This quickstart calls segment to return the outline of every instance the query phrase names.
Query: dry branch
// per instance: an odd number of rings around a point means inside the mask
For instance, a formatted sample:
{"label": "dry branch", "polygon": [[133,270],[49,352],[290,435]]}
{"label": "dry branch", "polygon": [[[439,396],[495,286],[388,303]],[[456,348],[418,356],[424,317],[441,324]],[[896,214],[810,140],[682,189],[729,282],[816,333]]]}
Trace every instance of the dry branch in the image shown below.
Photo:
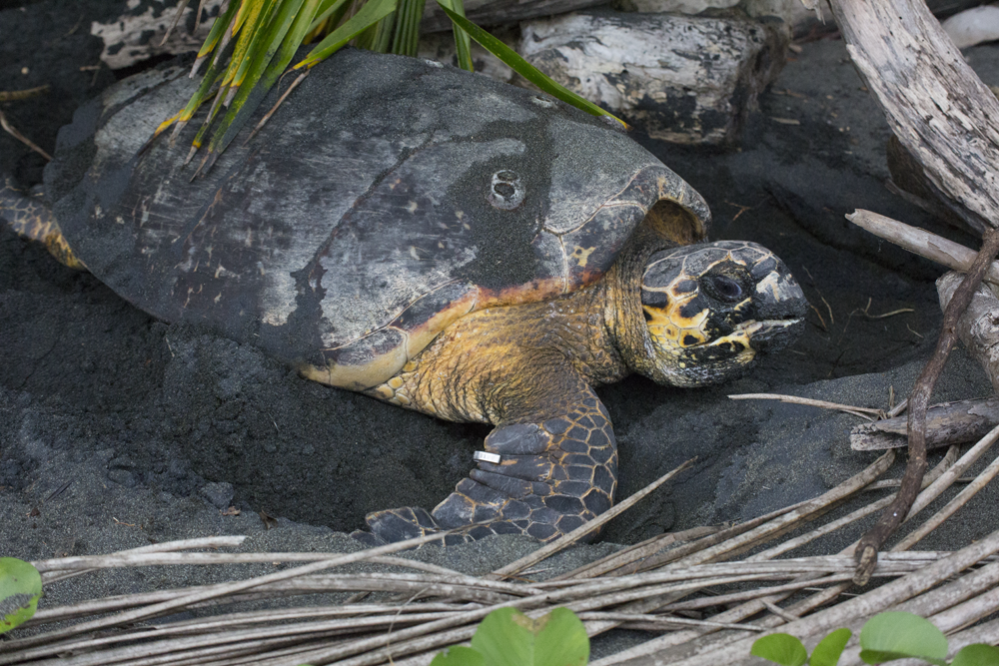
{"label": "dry branch", "polygon": [[854,581],[857,585],[865,585],[870,579],[880,548],[901,523],[915,500],[927,467],[926,450],[926,414],[932,390],[943,369],[950,352],[957,340],[955,329],[957,321],[967,307],[987,268],[999,250],[999,230],[991,229],[985,233],[983,245],[971,268],[954,294],[945,312],[941,333],[932,357],[921,374],[909,399],[909,459],[896,500],[886,509],[877,523],[858,543],[855,553],[858,566]]}
{"label": "dry branch", "polygon": [[[926,447],[930,449],[976,441],[984,436],[999,423],[999,398],[987,398],[940,403],[928,408],[926,419]],[[855,450],[879,450],[904,447],[907,443],[907,418],[896,417],[855,426],[850,433],[851,447]]]}
{"label": "dry branch", "polygon": [[857,583],[865,583],[879,548],[900,523],[915,497],[921,476],[926,469],[925,414],[932,388],[956,338],[954,327],[999,247],[999,235],[995,231],[999,210],[999,132],[990,119],[999,117],[999,101],[972,71],[922,0],[885,0],[875,3],[858,0],[835,0],[831,6],[854,63],[879,102],[900,144],[918,161],[929,186],[948,207],[984,236],[982,249],[972,268],[950,302],[934,356],[923,372],[910,399],[909,440],[910,459],[898,498],[857,547]]}
{"label": "dry branch", "polygon": [[[995,391],[999,392],[999,299],[989,285],[981,285],[975,292],[965,313],[956,324],[957,333],[970,355],[982,366],[989,378]],[[942,307],[946,307],[952,298],[961,276],[949,272],[937,281],[937,289]]]}
{"label": "dry branch", "polygon": [[999,131],[991,120],[999,117],[999,101],[979,79],[921,0],[833,0],[833,12],[854,63],[885,113],[889,124],[902,146],[919,161],[930,184],[944,195],[941,199],[973,228],[983,234],[999,222]]}
{"label": "dry branch", "polygon": [[[976,255],[975,251],[938,235],[867,210],[859,209],[853,213],[846,215],[846,219],[860,227],[913,253],[936,262],[956,271],[965,272],[969,270]],[[992,263],[988,268],[984,281],[999,285],[999,263]]]}

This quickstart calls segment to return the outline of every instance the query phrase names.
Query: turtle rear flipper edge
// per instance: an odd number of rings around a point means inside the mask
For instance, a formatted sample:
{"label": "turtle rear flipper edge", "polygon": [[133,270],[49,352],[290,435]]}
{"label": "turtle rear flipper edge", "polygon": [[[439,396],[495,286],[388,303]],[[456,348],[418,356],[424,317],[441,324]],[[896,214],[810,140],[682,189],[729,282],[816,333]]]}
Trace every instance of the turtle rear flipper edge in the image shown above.
{"label": "turtle rear flipper edge", "polygon": [[23,237],[43,244],[57,261],[71,268],[79,270],[87,270],[86,266],[74,253],[65,238],[49,206],[38,197],[22,192],[8,176],[0,187],[0,218],[4,219],[14,232]]}

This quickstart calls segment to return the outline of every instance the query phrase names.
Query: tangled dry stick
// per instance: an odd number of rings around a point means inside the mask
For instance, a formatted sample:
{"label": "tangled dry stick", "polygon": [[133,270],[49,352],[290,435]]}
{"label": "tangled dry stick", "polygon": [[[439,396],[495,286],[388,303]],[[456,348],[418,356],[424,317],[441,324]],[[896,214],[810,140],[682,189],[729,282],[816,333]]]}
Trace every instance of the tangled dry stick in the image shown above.
{"label": "tangled dry stick", "polygon": [[884,0],[874,3],[858,0],[835,0],[830,4],[853,61],[881,106],[898,141],[919,166],[926,188],[971,228],[983,234],[984,244],[974,265],[946,310],[943,330],[934,355],[921,376],[910,400],[909,431],[909,464],[897,499],[858,546],[856,583],[866,584],[881,546],[907,514],[926,466],[925,441],[925,414],[930,392],[956,339],[954,327],[999,247],[995,229],[999,216],[999,130],[990,120],[999,116],[999,101],[974,73],[921,0]]}

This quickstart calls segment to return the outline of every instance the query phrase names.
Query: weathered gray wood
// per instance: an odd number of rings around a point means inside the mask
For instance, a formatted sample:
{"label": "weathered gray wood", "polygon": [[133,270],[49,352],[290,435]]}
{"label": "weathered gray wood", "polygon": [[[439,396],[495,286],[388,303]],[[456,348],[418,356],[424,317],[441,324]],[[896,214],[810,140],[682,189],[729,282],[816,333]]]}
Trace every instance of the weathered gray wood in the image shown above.
{"label": "weathered gray wood", "polygon": [[833,0],[832,8],[852,59],[885,113],[892,129],[902,145],[922,166],[928,182],[944,196],[940,198],[980,234],[997,224],[999,216],[999,130],[991,120],[999,117],[999,102],[971,69],[922,0]]}
{"label": "weathered gray wood", "polygon": [[185,9],[182,16],[164,44],[163,39],[176,18],[175,1],[146,0],[139,3],[129,3],[129,7],[118,19],[105,24],[94,22],[90,27],[91,34],[100,37],[105,43],[100,59],[111,69],[125,68],[160,54],[178,54],[197,51],[208,34],[214,21],[214,17],[223,0],[207,0],[193,34],[188,34],[187,25],[192,13],[198,10],[198,0],[192,0]]}
{"label": "weathered gray wood", "polygon": [[[962,342],[971,356],[980,363],[989,377],[995,391],[999,393],[999,298],[993,285],[987,283],[979,286],[967,310],[958,322],[957,331]],[[938,279],[937,287],[942,309],[946,308],[955,290],[963,278],[963,274],[951,272]]]}
{"label": "weathered gray wood", "polygon": [[[927,429],[926,436],[927,448],[936,448],[979,440],[999,423],[999,398],[991,398],[941,403],[930,407],[927,413]],[[860,425],[853,428],[850,435],[851,447],[855,450],[880,450],[907,446],[907,417],[903,416]]]}
{"label": "weathered gray wood", "polygon": [[[835,32],[837,28],[824,1],[818,3],[822,18],[802,4],[801,0],[742,0],[737,3],[731,0],[613,0],[532,0],[528,2],[515,0],[465,0],[466,15],[473,21],[484,26],[513,24],[524,20],[579,10],[607,3],[622,11],[693,13],[698,8],[727,8],[737,4],[751,16],[779,16],[791,26],[795,39]],[[425,33],[451,30],[451,23],[433,0],[428,0],[421,28]],[[928,0],[927,4],[933,13],[947,15],[980,4],[982,0]]]}
{"label": "weathered gray wood", "polygon": [[627,13],[600,9],[522,23],[521,53],[526,59],[562,85],[648,131],[650,137],[680,143],[727,143],[736,139],[750,109],[755,106],[758,94],[776,77],[784,63],[789,36],[782,24],[762,23],[745,19],[692,17],[680,15]]}
{"label": "weathered gray wood", "polygon": [[[845,215],[848,220],[866,230],[899,246],[908,251],[941,264],[953,270],[967,272],[978,254],[973,250],[920,228],[914,227],[864,209],[858,209],[854,213]],[[999,262],[994,262],[988,267],[984,280],[999,286]]]}
{"label": "weathered gray wood", "polygon": [[[543,16],[550,16],[588,8],[607,3],[607,0],[504,0],[465,0],[464,5],[466,16],[475,23],[481,26],[503,25]],[[427,33],[451,30],[452,24],[434,0],[427,0],[420,27],[422,32]]]}

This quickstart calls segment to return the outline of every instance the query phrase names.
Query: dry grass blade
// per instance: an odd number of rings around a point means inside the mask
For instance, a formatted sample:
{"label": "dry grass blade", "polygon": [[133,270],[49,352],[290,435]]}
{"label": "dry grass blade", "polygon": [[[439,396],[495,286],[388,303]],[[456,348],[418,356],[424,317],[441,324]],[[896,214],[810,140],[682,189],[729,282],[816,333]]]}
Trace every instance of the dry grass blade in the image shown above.
{"label": "dry grass blade", "polygon": [[396,552],[439,540],[441,535],[433,535],[409,540],[347,555],[339,555],[306,565],[247,580],[222,585],[213,590],[199,592],[183,597],[159,603],[152,606],[123,613],[112,617],[85,622],[62,629],[26,638],[12,640],[0,645],[0,654],[40,644],[57,639],[100,629],[118,624],[137,621],[198,602],[256,587],[267,583],[280,581],[332,567],[363,560],[373,556]]}
{"label": "dry grass blade", "polygon": [[838,502],[852,495],[873,481],[889,468],[894,459],[894,453],[888,452],[880,457],[863,471],[821,496],[803,504],[797,509],[736,538],[673,564],[672,566],[712,561],[733,557],[738,554],[787,532],[805,520],[820,514]]}
{"label": "dry grass blade", "polygon": [[810,406],[840,411],[864,418],[879,418],[882,414],[882,410],[841,404],[789,395],[762,393],[755,394],[734,394],[727,396],[734,400],[777,400],[784,403]]}
{"label": "dry grass blade", "polygon": [[[669,546],[690,543],[697,539],[714,535],[722,531],[722,527],[698,527],[674,533],[668,533],[651,538],[568,573],[557,577],[552,580],[558,580],[590,578],[608,574],[628,565],[656,554]],[[636,572],[637,568],[627,572],[632,573]]]}
{"label": "dry grass blade", "polygon": [[899,550],[909,548],[938,527],[948,518],[964,505],[999,474],[999,458],[996,458],[988,467],[955,497],[921,526],[907,536],[895,547]]}
{"label": "dry grass blade", "polygon": [[[756,554],[747,560],[751,561],[773,559],[844,527],[857,521],[889,505],[894,499],[894,494],[857,509],[847,515],[826,524],[807,533],[781,543],[776,546]],[[916,501],[922,500],[923,496],[930,491],[934,482],[944,476],[954,463],[956,456],[956,447],[951,447],[947,454],[933,470],[924,477],[924,491]],[[869,484],[868,488],[877,484]]]}
{"label": "dry grass blade", "polygon": [[[994,553],[999,551],[999,531],[918,571],[898,579],[869,592],[797,621],[782,626],[780,630],[805,640],[814,635],[823,635],[836,628],[847,625],[858,618],[866,618],[916,596]],[[752,640],[735,640],[719,649],[710,649],[692,654],[686,658],[673,660],[671,666],[702,666],[707,663],[718,664],[737,664],[750,663],[750,649]]]}
{"label": "dry grass blade", "polygon": [[668,625],[679,626],[696,626],[731,629],[740,631],[763,632],[764,628],[749,624],[722,623],[709,621],[660,615],[604,612],[582,612],[577,615],[582,620],[610,620],[624,623],[625,626],[636,623],[651,623],[657,625],[656,630],[664,630]]}
{"label": "dry grass blade", "polygon": [[650,571],[673,562],[678,561],[711,547],[716,546],[798,509],[809,501],[804,501],[747,521],[719,531],[714,534],[707,536],[664,553],[656,553],[646,556],[641,560],[636,560],[616,571],[614,575],[625,575],[642,571]]}
{"label": "dry grass blade", "polygon": [[909,520],[935,499],[947,488],[960,478],[975,461],[999,439],[999,426],[997,426],[971,448],[946,472],[937,479],[914,501],[906,520]]}
{"label": "dry grass blade", "polygon": [[43,156],[47,161],[51,161],[52,157],[45,151],[34,143],[11,125],[2,111],[0,111],[0,125],[4,130],[36,152]]}
{"label": "dry grass blade", "polygon": [[46,85],[28,89],[12,91],[0,91],[0,103],[25,100],[49,92],[50,86]]}

